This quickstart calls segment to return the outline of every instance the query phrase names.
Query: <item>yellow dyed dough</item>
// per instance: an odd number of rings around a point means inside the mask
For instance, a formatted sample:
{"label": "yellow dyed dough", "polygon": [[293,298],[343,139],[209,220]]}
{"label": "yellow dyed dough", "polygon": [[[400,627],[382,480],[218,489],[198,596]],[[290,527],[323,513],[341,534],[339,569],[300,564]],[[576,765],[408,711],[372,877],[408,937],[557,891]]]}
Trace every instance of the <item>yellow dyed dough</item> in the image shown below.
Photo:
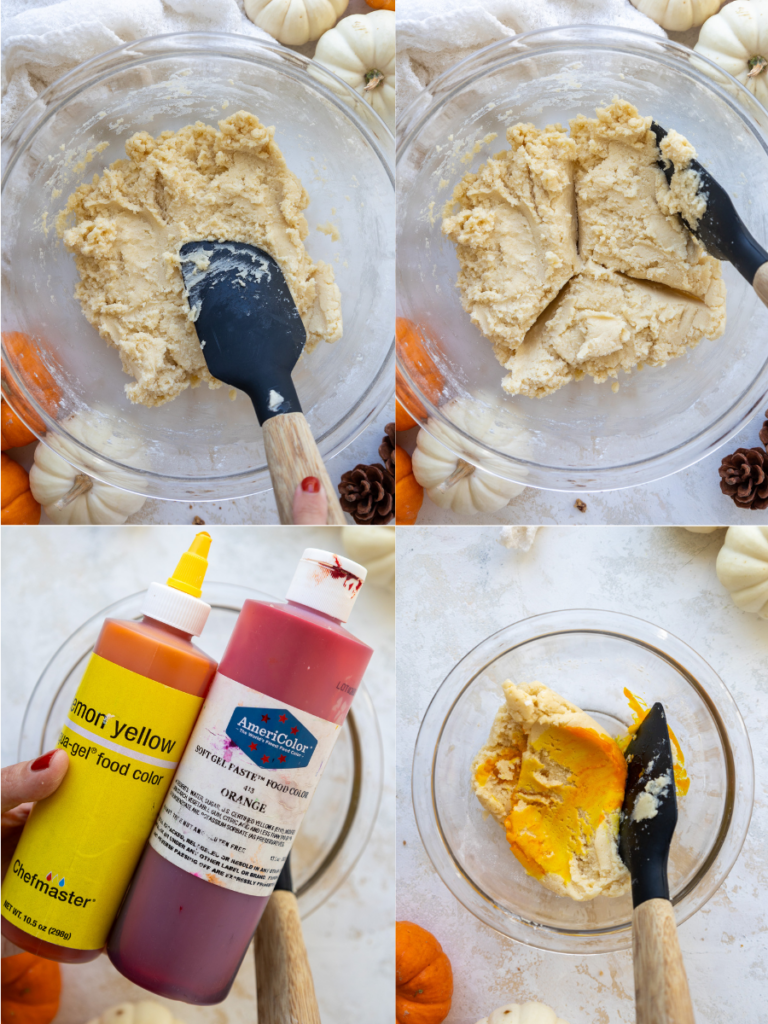
{"label": "yellow dyed dough", "polygon": [[511,850],[529,874],[554,893],[583,902],[601,895],[618,896],[628,892],[631,878],[618,853],[618,829],[626,779],[626,762],[617,744],[592,717],[539,682],[515,684],[509,680],[503,684],[505,704],[498,710],[487,742],[472,762],[471,784],[480,804],[504,827]]}
{"label": "yellow dyed dough", "polygon": [[718,338],[725,329],[725,290],[719,261],[710,256],[676,216],[679,211],[695,226],[707,204],[697,193],[698,175],[688,167],[696,151],[682,136],[671,130],[661,150],[675,168],[671,189],[657,161],[660,157],[650,117],[641,117],[633,105],[618,99],[591,119],[580,115],[570,122],[570,137],[558,124],[540,131],[530,124],[517,124],[506,132],[511,148],[494,156],[475,173],[463,176],[444,212],[443,232],[455,242],[460,265],[458,284],[464,309],[493,345],[496,356],[509,372],[501,384],[507,392],[541,398],[588,373],[598,382],[641,365],[659,366],[693,348],[703,337]]}
{"label": "yellow dyed dough", "polygon": [[321,341],[335,342],[342,334],[340,295],[330,266],[312,260],[303,245],[309,229],[303,213],[310,199],[296,176],[289,169],[274,139],[274,129],[265,127],[254,115],[241,111],[220,122],[218,130],[201,122],[154,137],[140,131],[126,141],[127,160],[119,160],[71,195],[57,227],[68,249],[73,252],[80,277],[75,293],[86,317],[120,354],[124,371],[136,380],[125,388],[131,401],[152,407],[165,403],[192,385],[221,386],[209,373],[185,299],[178,252],[185,241],[202,239],[251,243],[267,251],[280,264],[307,331],[307,352]]}

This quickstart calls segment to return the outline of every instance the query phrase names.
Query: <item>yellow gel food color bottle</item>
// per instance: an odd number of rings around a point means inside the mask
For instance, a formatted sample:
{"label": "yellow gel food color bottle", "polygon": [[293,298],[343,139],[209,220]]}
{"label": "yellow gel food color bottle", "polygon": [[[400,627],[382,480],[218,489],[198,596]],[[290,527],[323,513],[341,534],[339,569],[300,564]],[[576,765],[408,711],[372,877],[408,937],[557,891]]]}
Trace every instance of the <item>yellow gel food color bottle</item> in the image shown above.
{"label": "yellow gel food color bottle", "polygon": [[99,955],[148,837],[218,665],[190,641],[202,632],[211,608],[200,599],[211,539],[207,533],[199,533],[165,585],[153,583],[144,598],[141,622],[106,619],[64,723],[57,746],[69,752],[69,769],[58,791],[34,807],[2,885],[2,934],[27,952],[65,962],[85,962]]}

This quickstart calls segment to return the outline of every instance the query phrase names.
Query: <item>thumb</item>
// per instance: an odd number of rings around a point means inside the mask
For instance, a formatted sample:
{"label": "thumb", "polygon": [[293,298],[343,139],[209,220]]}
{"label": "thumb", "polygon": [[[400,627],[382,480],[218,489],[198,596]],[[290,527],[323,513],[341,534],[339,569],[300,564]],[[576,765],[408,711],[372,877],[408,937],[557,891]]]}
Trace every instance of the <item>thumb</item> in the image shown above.
{"label": "thumb", "polygon": [[306,477],[296,489],[294,493],[292,512],[293,522],[297,525],[308,525],[325,524],[327,520],[327,499],[323,486],[316,477]]}
{"label": "thumb", "polygon": [[2,786],[1,806],[3,814],[22,803],[35,802],[52,794],[60,785],[68,769],[68,756],[65,750],[56,749],[32,761],[23,762],[2,768],[0,775]]}

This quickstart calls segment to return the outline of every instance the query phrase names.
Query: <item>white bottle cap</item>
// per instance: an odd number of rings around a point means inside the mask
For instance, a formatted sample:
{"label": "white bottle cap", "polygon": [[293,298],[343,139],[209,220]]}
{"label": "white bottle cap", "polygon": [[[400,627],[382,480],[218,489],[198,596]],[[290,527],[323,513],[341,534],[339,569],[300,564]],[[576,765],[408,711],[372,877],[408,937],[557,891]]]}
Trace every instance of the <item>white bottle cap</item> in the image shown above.
{"label": "white bottle cap", "polygon": [[203,630],[211,610],[210,606],[198,598],[172,587],[152,582],[145,596],[141,612],[144,615],[198,637]]}
{"label": "white bottle cap", "polygon": [[311,548],[304,551],[286,595],[287,599],[315,609],[343,622],[347,621],[355,601],[368,572],[363,566],[349,559],[324,550]]}

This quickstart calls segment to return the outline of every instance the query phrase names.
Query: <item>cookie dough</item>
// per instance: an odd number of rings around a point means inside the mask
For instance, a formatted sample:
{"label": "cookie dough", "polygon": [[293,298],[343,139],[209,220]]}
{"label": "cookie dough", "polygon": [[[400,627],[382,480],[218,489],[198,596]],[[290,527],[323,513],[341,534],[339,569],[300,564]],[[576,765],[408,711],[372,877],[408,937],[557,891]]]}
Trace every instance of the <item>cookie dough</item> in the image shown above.
{"label": "cookie dough", "polygon": [[507,131],[511,149],[492,157],[477,173],[464,176],[444,212],[443,232],[455,242],[461,268],[457,282],[465,311],[493,344],[497,358],[510,372],[501,384],[509,393],[543,397],[587,373],[597,382],[642,365],[659,366],[696,345],[703,337],[718,338],[725,328],[725,290],[719,261],[709,255],[676,215],[681,212],[694,227],[707,205],[697,193],[698,175],[688,167],[696,152],[682,136],[670,130],[663,155],[675,165],[672,188],[666,182],[650,117],[642,117],[631,104],[617,99],[591,119],[581,115],[570,121],[570,137],[558,124],[539,131],[532,125],[516,125]]}
{"label": "cookie dough", "polygon": [[576,244],[576,216],[573,177],[574,144],[559,126],[550,126],[541,133],[531,125],[519,124],[506,132],[511,148],[489,160],[476,174],[467,174],[456,187],[449,208],[459,205],[459,210],[443,219],[443,232],[456,243],[460,267],[458,282],[464,307],[475,324],[493,342],[498,359],[503,363],[515,350],[537,318],[581,265]]}
{"label": "cookie dough", "polygon": [[720,334],[725,324],[725,285],[719,277],[711,283],[706,302],[658,284],[633,279],[589,261],[582,272],[571,280],[530,331],[516,353],[505,364],[511,373],[501,382],[505,392],[532,397],[541,397],[588,373],[598,383],[618,376],[619,369],[629,373],[639,365],[660,366],[683,353],[703,338]]}
{"label": "cookie dough", "polygon": [[692,230],[696,230],[700,220],[707,208],[707,200],[703,190],[700,175],[690,167],[690,162],[696,158],[696,150],[685,138],[672,129],[660,142],[661,157],[674,169],[668,192],[661,190],[658,195],[659,207],[666,213],[679,213]]}
{"label": "cookie dough", "polygon": [[183,242],[199,239],[246,242],[264,249],[280,264],[307,331],[306,352],[323,340],[333,342],[342,334],[340,295],[330,266],[313,262],[303,245],[309,229],[303,212],[310,200],[300,181],[289,169],[274,139],[274,129],[265,127],[254,115],[241,111],[220,122],[218,130],[201,122],[154,138],[142,131],[126,141],[127,160],[119,160],[73,193],[59,218],[58,231],[73,254],[80,277],[75,293],[86,317],[120,354],[124,371],[136,380],[125,388],[131,401],[152,407],[165,403],[192,385],[220,386],[207,369],[184,292],[178,253]]}
{"label": "cookie dough", "polygon": [[471,785],[482,806],[503,826],[512,851],[528,873],[553,892],[582,902],[601,895],[618,896],[630,891],[630,876],[618,853],[618,828],[626,781],[626,763],[617,743],[593,718],[538,681],[516,685],[509,680],[503,684],[505,701],[494,719],[489,738],[472,763]]}
{"label": "cookie dough", "polygon": [[640,116],[635,107],[625,101],[615,100],[609,107],[598,110],[596,120],[581,115],[570,121],[571,135],[576,145],[575,177],[579,225],[579,243],[581,256],[634,277],[661,283],[704,299],[714,278],[720,276],[720,265],[674,215],[661,209],[660,201],[670,192],[664,173],[658,165],[659,149],[651,128],[652,118]]}

